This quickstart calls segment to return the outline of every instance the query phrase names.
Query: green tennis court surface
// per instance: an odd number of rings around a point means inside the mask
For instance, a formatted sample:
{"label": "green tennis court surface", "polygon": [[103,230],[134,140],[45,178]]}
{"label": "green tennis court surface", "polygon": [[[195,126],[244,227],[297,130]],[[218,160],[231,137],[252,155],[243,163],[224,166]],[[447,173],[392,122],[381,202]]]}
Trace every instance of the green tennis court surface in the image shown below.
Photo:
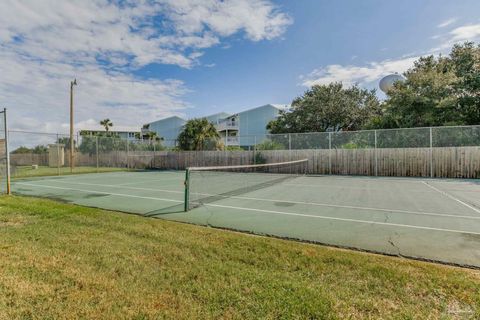
{"label": "green tennis court surface", "polygon": [[[35,178],[18,180],[13,183],[13,189],[17,194],[53,198],[81,205],[116,210],[177,221],[296,239],[390,254],[480,267],[480,180],[450,180],[324,176],[300,176],[260,189],[234,196],[221,198],[184,213],[184,172],[146,172],[118,172]],[[207,183],[201,192],[208,195],[209,187]]]}

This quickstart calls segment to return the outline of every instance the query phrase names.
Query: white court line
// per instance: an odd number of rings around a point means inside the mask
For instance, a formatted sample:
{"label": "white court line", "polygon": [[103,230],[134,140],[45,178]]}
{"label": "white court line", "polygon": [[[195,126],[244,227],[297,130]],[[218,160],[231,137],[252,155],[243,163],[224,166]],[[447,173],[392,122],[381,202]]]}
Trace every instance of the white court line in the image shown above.
{"label": "white court line", "polygon": [[[275,214],[297,216],[329,220],[361,223],[375,225],[383,225],[416,229],[449,232],[467,234],[473,234],[480,235],[480,233],[466,231],[428,227],[417,226],[382,222],[367,221],[363,220],[331,217],[311,215],[289,212],[259,209],[246,208],[230,206],[211,204],[206,204],[206,206],[223,208],[232,209],[236,209],[246,211],[251,211],[263,213],[271,213]],[[164,199],[152,197],[148,197],[129,195],[124,194],[110,193],[95,191],[79,189],[58,187],[39,185],[26,183],[18,183],[25,185],[58,189],[68,190],[72,190],[89,193],[107,194],[110,195],[154,200],[175,202],[179,203],[183,203],[183,201],[174,200],[168,199]]]}
{"label": "white court line", "polygon": [[317,188],[338,189],[344,189],[363,190],[374,191],[381,190],[385,190],[385,188],[378,188],[378,186],[371,187],[370,185],[355,187],[356,186],[342,185],[335,185],[334,183],[330,184],[311,184],[291,183],[286,183],[281,185],[296,187]]}
{"label": "white court line", "polygon": [[118,188],[135,190],[146,191],[156,191],[168,193],[184,194],[184,191],[179,191],[160,189],[149,188],[137,187],[126,187],[125,184],[118,184],[114,185],[106,184],[98,184],[92,183],[74,182],[66,181],[54,180],[50,180],[46,182],[63,183],[69,184],[84,185],[103,187],[116,188]]}
{"label": "white court line", "polygon": [[452,214],[448,214],[425,212],[414,211],[395,209],[389,209],[368,207],[364,207],[343,205],[338,205],[322,203],[312,202],[306,202],[294,201],[278,199],[258,198],[252,197],[246,197],[238,196],[240,197],[232,196],[234,197],[225,196],[225,198],[234,198],[246,200],[254,200],[270,202],[278,202],[309,205],[325,207],[341,208],[358,210],[377,211],[392,213],[393,212],[410,214],[436,216],[457,218],[461,218],[477,220],[480,219],[480,217],[474,216],[465,216]]}
{"label": "white court line", "polygon": [[[181,182],[184,180],[181,178],[173,178],[169,177],[169,178],[149,179],[145,179],[141,181],[134,182],[122,183],[116,184],[117,186],[126,185],[138,184],[151,182],[162,181],[177,181]],[[68,178],[73,178],[74,181],[78,179],[78,176],[74,177],[69,176],[65,176],[65,178],[61,180],[61,181],[71,183],[75,183],[70,181],[72,180]],[[120,178],[125,179],[124,175],[123,177],[118,175],[114,176],[110,175],[111,178]],[[60,181],[60,180],[54,179],[56,180],[47,180],[50,181]],[[98,173],[98,175],[102,175],[102,173]],[[124,172],[124,174],[126,173],[130,173],[128,172]],[[46,179],[41,179],[42,181]]]}
{"label": "white court line", "polygon": [[148,179],[141,181],[125,183],[118,184],[116,185],[122,186],[129,185],[146,183],[160,181],[179,181],[180,183],[184,180],[183,179],[175,178],[177,179],[171,178],[164,178],[162,179]]}
{"label": "white court line", "polygon": [[38,187],[53,188],[51,189],[69,190],[83,192],[88,193],[92,193],[109,195],[126,197],[144,199],[162,201],[181,203],[184,203],[184,201],[154,197],[138,196],[125,194],[106,192],[88,190],[72,188],[58,187],[42,185],[21,182],[16,184],[25,185]]}
{"label": "white court line", "polygon": [[205,204],[205,206],[232,209],[236,209],[246,211],[253,211],[263,213],[270,213],[284,215],[298,216],[311,218],[331,220],[360,223],[369,224],[385,225],[390,226],[410,228],[416,229],[437,231],[457,233],[466,234],[471,234],[480,235],[480,232],[474,232],[466,231],[451,229],[447,229],[428,227],[409,225],[400,224],[383,222],[377,222],[361,220],[344,218],[340,218],[320,216],[288,212],[269,210],[237,207],[221,205],[211,204]]}
{"label": "white court line", "polygon": [[308,179],[315,178],[335,180],[352,180],[370,182],[374,183],[389,182],[412,183],[420,183],[424,181],[420,178],[410,177],[397,177],[375,176],[368,177],[362,176],[349,176],[327,175],[314,175],[316,174],[308,175],[304,176],[299,176],[298,178]]}
{"label": "white court line", "polygon": [[[451,178],[449,179],[432,179],[429,181],[434,181],[434,182],[443,184],[462,185],[466,185],[480,187],[480,183],[480,179],[465,179],[463,180]],[[478,181],[479,183],[475,183],[473,182]],[[429,180],[424,180],[427,181]]]}
{"label": "white court line", "polygon": [[425,185],[432,189],[449,198],[463,205],[480,214],[480,209],[476,208],[461,200],[451,195],[446,192],[439,189],[431,185],[426,182],[424,182]]}
{"label": "white court line", "polygon": [[[480,217],[474,216],[466,216],[453,214],[449,214],[426,212],[395,209],[390,209],[367,207],[341,205],[313,202],[295,201],[291,200],[262,198],[239,196],[226,196],[202,193],[191,193],[196,195],[212,197],[212,196],[219,197],[226,199],[234,199],[247,200],[271,202],[280,202],[296,204],[317,206],[324,207],[339,208],[359,210],[374,211],[393,213],[401,213],[419,215],[437,216],[441,217],[458,218],[477,220],[480,219]],[[123,187],[123,185],[113,185],[99,184],[75,182],[69,182],[57,180],[51,180],[50,182],[84,185],[104,187],[130,189],[144,191],[154,191],[179,194],[184,194],[184,191],[177,191],[161,189],[134,187]]]}
{"label": "white court line", "polygon": [[[326,204],[303,202],[298,202],[291,201],[293,203],[327,207],[342,208],[360,210],[391,212],[407,213],[411,214],[422,215],[443,216],[447,217],[456,218],[470,219],[475,220],[480,219],[480,217],[464,216],[443,214],[439,213],[430,213],[420,212],[401,210],[395,210],[372,208],[364,207],[346,206]],[[72,188],[58,187],[42,185],[25,183],[17,183],[20,184],[38,187],[42,187],[55,189],[66,190],[94,193],[104,194],[118,196],[122,196],[134,198],[168,201],[172,202],[183,203],[183,201],[153,197],[136,196],[127,194],[117,193],[113,193],[98,191],[87,190]],[[290,201],[287,201],[275,199],[253,198],[249,197],[224,197],[227,198],[233,198],[247,200],[255,200],[271,202],[290,202]]]}

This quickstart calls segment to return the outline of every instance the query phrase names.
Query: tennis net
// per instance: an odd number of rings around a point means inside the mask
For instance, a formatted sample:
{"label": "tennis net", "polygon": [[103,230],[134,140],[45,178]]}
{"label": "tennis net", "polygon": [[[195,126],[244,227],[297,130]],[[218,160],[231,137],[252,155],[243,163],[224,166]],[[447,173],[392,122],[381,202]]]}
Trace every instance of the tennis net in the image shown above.
{"label": "tennis net", "polygon": [[230,197],[234,197],[242,194],[269,187],[287,180],[306,174],[308,159],[304,159],[286,162],[250,165],[202,167],[191,167],[186,169],[185,190],[185,204],[184,209],[186,211],[204,204],[209,203]]}

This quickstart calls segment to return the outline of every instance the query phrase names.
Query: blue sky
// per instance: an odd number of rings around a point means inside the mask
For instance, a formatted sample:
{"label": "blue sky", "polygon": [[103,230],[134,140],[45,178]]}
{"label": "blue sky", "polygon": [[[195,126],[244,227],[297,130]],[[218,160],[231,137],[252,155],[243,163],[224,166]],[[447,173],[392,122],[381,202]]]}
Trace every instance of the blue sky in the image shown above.
{"label": "blue sky", "polygon": [[55,1],[16,1],[4,0],[0,5],[0,59],[0,105],[9,107],[12,127],[16,129],[66,133],[68,124],[68,83],[75,77],[79,80],[75,96],[77,128],[94,128],[101,119],[108,117],[118,126],[137,126],[155,119],[172,115],[195,117],[222,111],[234,112],[268,103],[287,104],[311,85],[340,81],[347,85],[357,83],[364,88],[376,88],[381,77],[392,72],[404,72],[421,55],[447,53],[455,42],[480,41],[480,2],[471,0],[454,1],[438,0],[372,1],[341,1],[197,0],[125,1],[115,2],[102,0],[61,2]]}

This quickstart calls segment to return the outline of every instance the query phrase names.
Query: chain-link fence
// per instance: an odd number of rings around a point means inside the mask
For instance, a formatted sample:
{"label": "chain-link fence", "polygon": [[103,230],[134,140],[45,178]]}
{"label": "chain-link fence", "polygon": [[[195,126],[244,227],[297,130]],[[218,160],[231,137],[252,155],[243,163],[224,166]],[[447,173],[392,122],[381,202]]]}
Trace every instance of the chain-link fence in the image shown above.
{"label": "chain-link fence", "polygon": [[256,140],[261,146],[270,144],[270,148],[280,150],[324,149],[354,149],[377,148],[422,148],[474,146],[480,146],[480,126],[454,126],[450,127],[437,127],[390,129],[355,131],[300,133],[272,134],[249,139]]}
{"label": "chain-link fence", "polygon": [[73,150],[71,149],[70,136],[65,134],[29,132],[13,130],[9,132],[11,150],[10,154],[11,162],[10,166],[13,178],[20,178],[37,176],[58,175],[77,173],[89,173],[135,169],[148,169],[156,167],[155,160],[157,152],[165,150],[162,140],[142,140],[126,139],[115,136],[87,135],[76,134],[73,138]]}
{"label": "chain-link fence", "polygon": [[0,193],[10,193],[10,170],[9,159],[7,125],[7,113],[6,109],[0,110]]}
{"label": "chain-link fence", "polygon": [[[201,139],[192,142],[193,151],[181,151],[175,141],[122,138],[112,133],[92,135],[75,134],[73,151],[70,147],[70,136],[64,134],[17,131],[9,131],[11,173],[14,178],[48,175],[140,169],[169,169],[182,170],[190,165],[197,166],[248,164],[290,161],[299,158],[311,158],[309,173],[330,174],[344,174],[445,177],[480,177],[480,126],[457,126],[455,127],[439,127],[336,132],[269,134],[224,137],[217,139]],[[5,148],[0,150],[3,155],[0,160],[0,168],[5,171],[7,158]],[[4,134],[0,138],[0,144],[6,140]],[[6,172],[2,173],[2,178],[6,178]]]}

